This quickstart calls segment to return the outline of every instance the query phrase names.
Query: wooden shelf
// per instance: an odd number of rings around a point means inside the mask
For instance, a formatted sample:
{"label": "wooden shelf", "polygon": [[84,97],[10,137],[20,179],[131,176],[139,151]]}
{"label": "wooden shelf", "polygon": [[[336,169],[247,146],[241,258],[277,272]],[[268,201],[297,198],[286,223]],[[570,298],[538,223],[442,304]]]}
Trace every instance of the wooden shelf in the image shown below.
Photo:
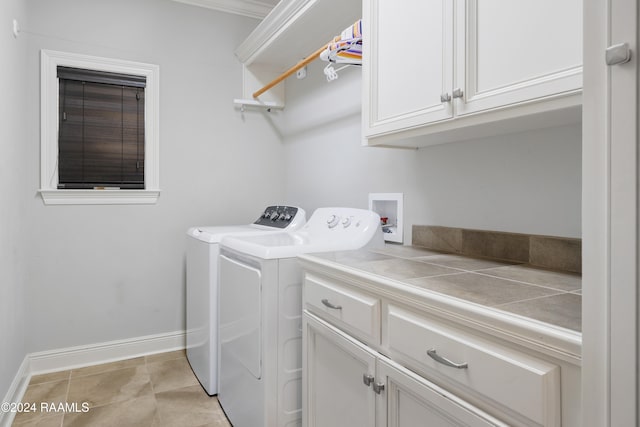
{"label": "wooden shelf", "polygon": [[[362,16],[362,0],[282,0],[275,7],[234,52],[244,67],[243,98],[251,99],[251,94],[259,89],[278,75],[296,64],[319,46],[329,41]],[[259,98],[264,101],[274,102],[279,105],[284,105],[284,88],[280,85]]]}

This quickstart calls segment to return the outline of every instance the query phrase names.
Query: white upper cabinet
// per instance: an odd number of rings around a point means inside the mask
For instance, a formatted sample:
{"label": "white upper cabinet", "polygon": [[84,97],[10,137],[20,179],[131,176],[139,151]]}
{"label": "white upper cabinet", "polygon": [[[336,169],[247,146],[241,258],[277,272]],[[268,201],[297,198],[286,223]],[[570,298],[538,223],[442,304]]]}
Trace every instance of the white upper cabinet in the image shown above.
{"label": "white upper cabinet", "polygon": [[441,94],[451,90],[453,78],[453,3],[449,0],[428,1],[418,0],[402,0],[401,5],[394,1],[374,0],[364,2],[364,9],[369,8],[367,28],[362,31],[371,38],[363,44],[364,54],[369,60],[362,73],[368,73],[369,91],[365,91],[365,105],[370,107],[367,135],[387,132],[451,118],[453,113],[450,103],[440,101]]}
{"label": "white upper cabinet", "polygon": [[456,39],[456,84],[467,93],[456,106],[456,114],[462,115],[582,90],[582,9],[581,0],[548,0],[507,2],[499,0],[467,0],[465,9],[462,3],[457,12],[458,33]]}
{"label": "white upper cabinet", "polygon": [[506,2],[497,0],[363,0],[363,133],[368,145],[420,146],[536,127],[545,127],[579,120],[580,114],[582,78],[582,0],[566,0],[558,2],[550,0]]}

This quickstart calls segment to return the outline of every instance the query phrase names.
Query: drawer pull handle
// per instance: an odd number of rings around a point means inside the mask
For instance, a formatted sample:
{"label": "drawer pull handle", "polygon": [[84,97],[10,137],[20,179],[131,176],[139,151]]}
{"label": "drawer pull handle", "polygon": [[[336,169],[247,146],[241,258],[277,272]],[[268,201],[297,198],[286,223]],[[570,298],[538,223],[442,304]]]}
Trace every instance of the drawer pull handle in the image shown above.
{"label": "drawer pull handle", "polygon": [[327,307],[332,309],[341,310],[342,308],[342,306],[332,304],[328,299],[322,299],[321,302]]}
{"label": "drawer pull handle", "polygon": [[438,362],[447,366],[459,369],[465,369],[469,368],[467,363],[460,363],[462,364],[455,363],[442,356],[438,355],[435,349],[431,349],[427,351],[428,355],[437,362]]}

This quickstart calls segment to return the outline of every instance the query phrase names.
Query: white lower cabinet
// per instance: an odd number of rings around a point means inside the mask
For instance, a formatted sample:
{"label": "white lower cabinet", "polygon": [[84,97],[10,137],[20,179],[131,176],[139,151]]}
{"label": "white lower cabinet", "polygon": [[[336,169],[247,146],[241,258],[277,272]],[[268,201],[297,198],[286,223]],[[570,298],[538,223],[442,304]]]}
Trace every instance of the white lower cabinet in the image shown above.
{"label": "white lower cabinet", "polygon": [[426,426],[501,426],[506,425],[443,389],[397,364],[309,313],[304,314],[303,390],[303,426],[325,427],[382,426],[399,427]]}
{"label": "white lower cabinet", "polygon": [[[335,275],[306,271],[303,284],[303,352],[302,357],[303,427],[359,427],[460,426],[575,427],[580,425],[580,366],[556,356],[522,346],[515,327],[508,336],[495,337],[493,328],[481,328],[479,323],[463,323],[454,321],[464,316],[463,311],[452,317],[444,311],[433,311],[424,301],[405,298],[401,288],[384,287],[373,280],[361,281],[347,277],[338,279]],[[538,337],[548,347],[552,335]],[[549,334],[559,332],[551,326]],[[500,322],[506,319],[501,313]]]}
{"label": "white lower cabinet", "polygon": [[370,387],[366,387],[363,380],[367,375],[374,377],[376,356],[365,347],[334,328],[312,316],[304,313],[303,320],[303,426],[316,427],[338,427],[375,426],[375,396]]}
{"label": "white lower cabinet", "polygon": [[434,384],[391,361],[378,359],[376,369],[376,385],[384,384],[384,390],[378,395],[377,416],[377,426],[401,427],[428,426],[499,426],[506,425]]}

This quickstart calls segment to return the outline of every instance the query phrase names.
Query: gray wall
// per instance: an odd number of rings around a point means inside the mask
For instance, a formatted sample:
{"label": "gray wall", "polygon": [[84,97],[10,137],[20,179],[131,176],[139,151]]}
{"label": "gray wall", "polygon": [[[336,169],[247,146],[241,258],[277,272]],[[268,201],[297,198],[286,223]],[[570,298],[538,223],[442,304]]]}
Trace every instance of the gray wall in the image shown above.
{"label": "gray wall", "polygon": [[414,219],[416,224],[428,224],[501,231],[581,238],[581,128],[579,124],[560,127],[480,139],[473,141],[428,147],[418,152],[420,169],[417,175],[420,185],[420,215]]}
{"label": "gray wall", "polygon": [[26,266],[25,261],[25,245],[28,239],[25,235],[28,226],[23,219],[25,217],[26,189],[25,181],[28,177],[24,169],[27,157],[25,132],[27,128],[26,110],[27,102],[24,91],[27,81],[24,75],[26,59],[26,46],[24,37],[14,38],[12,34],[12,21],[15,17],[22,25],[26,24],[25,3],[21,0],[5,0],[0,3],[0,53],[2,57],[3,69],[0,90],[5,101],[0,104],[0,171],[0,398],[4,397],[25,355],[25,331],[24,294]]}
{"label": "gray wall", "polygon": [[[282,145],[262,116],[253,117],[250,127],[233,107],[232,99],[241,95],[241,66],[232,52],[257,24],[255,20],[186,5],[167,0],[28,0],[30,22],[26,30],[28,41],[29,122],[27,175],[28,185],[29,270],[27,280],[27,352],[33,352],[183,330],[185,326],[185,277],[184,262],[186,231],[190,225],[250,223],[265,205],[283,197]],[[45,206],[37,193],[39,182],[39,52],[41,48],[158,64],[160,68],[160,186],[162,191],[158,204],[150,206]]]}
{"label": "gray wall", "polygon": [[319,206],[340,205],[367,207],[369,192],[404,192],[405,244],[410,242],[411,225],[438,225],[572,237],[581,237],[581,133],[580,124],[427,147],[417,150],[361,147],[360,108],[360,70],[354,67],[343,70],[338,80],[327,83],[321,69],[327,64],[317,61],[309,67],[308,77],[303,80],[287,79],[287,106],[277,123],[284,140],[287,174],[287,197],[311,211]]}

